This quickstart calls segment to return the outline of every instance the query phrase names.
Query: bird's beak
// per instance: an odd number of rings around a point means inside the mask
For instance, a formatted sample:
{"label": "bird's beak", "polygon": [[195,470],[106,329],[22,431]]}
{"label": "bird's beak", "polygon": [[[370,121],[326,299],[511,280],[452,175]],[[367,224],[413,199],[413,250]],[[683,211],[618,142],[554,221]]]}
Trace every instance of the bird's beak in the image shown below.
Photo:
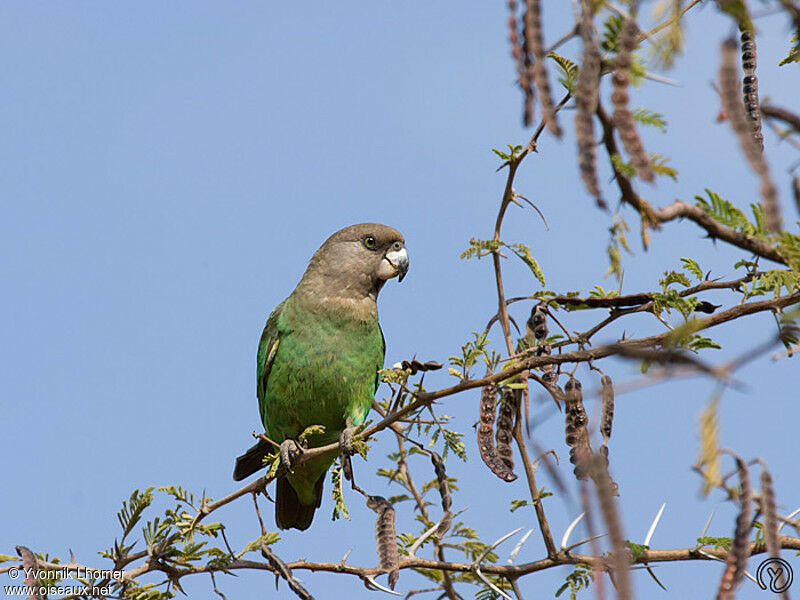
{"label": "bird's beak", "polygon": [[391,250],[385,254],[379,269],[379,276],[383,279],[388,279],[398,275],[398,281],[402,281],[407,273],[409,266],[409,259],[405,247]]}

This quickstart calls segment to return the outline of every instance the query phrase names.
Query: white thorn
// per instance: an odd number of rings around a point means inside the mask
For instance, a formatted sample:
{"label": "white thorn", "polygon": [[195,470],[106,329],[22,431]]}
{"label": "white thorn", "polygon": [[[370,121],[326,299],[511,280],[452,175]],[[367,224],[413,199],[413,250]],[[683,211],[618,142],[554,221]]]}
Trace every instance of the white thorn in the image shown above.
{"label": "white thorn", "polygon": [[716,510],[716,508],[714,508],[708,519],[705,524],[700,536],[698,537],[705,537]]}
{"label": "white thorn", "polygon": [[561,541],[561,549],[565,550],[569,538],[572,532],[579,522],[585,516],[585,512],[582,512],[577,518],[573,520],[565,531]]}
{"label": "white thorn", "polygon": [[710,559],[722,562],[726,562],[725,560],[715,556],[706,552],[701,549],[698,549],[697,552],[702,555]]}
{"label": "white thorn", "polygon": [[498,588],[489,580],[483,575],[478,567],[475,571],[479,578],[483,580],[486,585],[488,586],[496,593],[508,600],[514,600],[511,597]]}
{"label": "white thorn", "polygon": [[507,562],[510,566],[513,562],[522,547],[534,530],[530,528],[522,537],[518,543],[509,555]]}
{"label": "white thorn", "polygon": [[435,532],[439,525],[439,523],[437,523],[419,537],[414,543],[409,550],[409,556],[415,558],[415,554],[416,552],[423,542]]}
{"label": "white thorn", "polygon": [[366,576],[367,581],[376,588],[387,593],[398,596],[402,596],[403,595],[379,584],[375,580],[373,576]]}
{"label": "white thorn", "polygon": [[579,546],[592,541],[606,536],[608,534],[599,534],[589,538],[579,541],[563,549],[566,551],[570,551],[575,548]]}
{"label": "white thorn", "polygon": [[517,533],[523,529],[523,527],[520,527],[506,534],[497,540],[487,548],[475,562],[474,565],[479,565],[482,560],[484,559],[487,554],[504,541]]}
{"label": "white thorn", "polygon": [[644,75],[644,78],[649,79],[656,82],[662,83],[676,87],[683,87],[683,85],[680,81],[658,75],[649,72]]}
{"label": "white thorn", "polygon": [[[796,515],[800,514],[800,508],[798,508],[787,516],[785,518],[786,520],[790,520],[794,518]],[[778,533],[781,533],[780,532],[787,523],[786,521],[783,521],[780,525],[778,529]]]}
{"label": "white thorn", "polygon": [[[725,563],[726,560],[715,556],[708,553],[698,548],[697,552],[702,555],[714,560]],[[758,582],[749,572],[745,570],[743,574],[753,581],[758,584]]]}
{"label": "white thorn", "polygon": [[660,519],[666,507],[666,503],[663,503],[661,507],[653,521],[648,531],[643,543],[644,546],[649,546],[652,537]]}

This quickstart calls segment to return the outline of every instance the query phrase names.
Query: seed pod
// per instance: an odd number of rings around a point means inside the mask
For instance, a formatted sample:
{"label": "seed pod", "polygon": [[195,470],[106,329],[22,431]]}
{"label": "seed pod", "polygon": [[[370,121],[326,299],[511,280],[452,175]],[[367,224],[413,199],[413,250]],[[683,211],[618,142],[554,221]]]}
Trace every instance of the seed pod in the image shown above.
{"label": "seed pod", "polygon": [[738,74],[736,64],[736,41],[730,37],[722,45],[722,64],[720,70],[720,97],[727,117],[738,138],[744,154],[752,168],[761,180],[761,194],[763,199],[767,230],[772,233],[778,233],[781,229],[781,218],[776,189],[770,178],[768,167],[748,120],[739,92]]}
{"label": "seed pod", "polygon": [[769,555],[774,558],[778,558],[780,549],[775,494],[771,475],[767,469],[763,466],[761,474],[761,511],[764,516],[764,539],[766,548]]}
{"label": "seed pod", "polygon": [[604,374],[601,378],[602,392],[601,390],[602,404],[600,430],[603,438],[604,444],[611,438],[614,412],[614,390],[612,381],[610,377]]}
{"label": "seed pod", "polygon": [[583,57],[575,89],[576,108],[575,125],[579,156],[579,166],[582,179],[587,190],[595,199],[598,206],[606,210],[607,206],[602,196],[598,181],[596,153],[593,124],[593,116],[596,111],[600,70],[600,55],[594,33],[591,9],[587,0],[581,0],[581,21],[579,27],[581,37],[583,41]]}
{"label": "seed pod", "polygon": [[543,41],[540,0],[526,0],[526,9],[523,19],[525,44],[533,56],[529,73],[536,87],[542,108],[542,117],[545,121],[548,128],[555,136],[561,137],[562,132],[557,121],[545,66],[546,54]]}
{"label": "seed pod", "polygon": [[497,403],[498,390],[496,384],[488,384],[482,388],[480,403],[480,417],[478,425],[477,436],[480,456],[484,462],[495,475],[507,482],[514,481],[517,477],[513,472],[513,463],[508,463],[498,455],[494,442],[494,426]]}
{"label": "seed pod", "polygon": [[[557,381],[558,375],[553,364],[549,364],[542,367],[543,374],[541,379],[548,384],[553,384]],[[552,353],[552,348],[550,344],[540,344],[536,350],[536,356],[548,356]]]}
{"label": "seed pod", "polygon": [[540,341],[547,337],[549,332],[547,324],[546,309],[543,304],[538,304],[532,309],[531,314],[526,323],[526,328],[527,330],[526,337],[531,336],[537,340]]}
{"label": "seed pod", "polygon": [[612,78],[614,89],[611,99],[614,105],[613,120],[619,132],[624,147],[641,179],[652,182],[654,178],[649,159],[636,128],[633,116],[628,106],[628,95],[627,90],[630,84],[631,53],[636,46],[638,27],[633,19],[627,19],[624,23],[620,37],[619,50],[616,62],[616,68]]}
{"label": "seed pod", "polygon": [[629,574],[629,563],[625,540],[614,497],[617,493],[617,486],[609,474],[607,466],[600,455],[594,455],[591,461],[592,477],[596,487],[601,513],[607,529],[612,550],[612,560],[611,567],[618,600],[629,600],[631,596],[631,586]]}
{"label": "seed pod", "polygon": [[517,64],[518,71],[519,71],[522,57],[522,51],[519,42],[516,14],[517,10],[516,5],[516,0],[508,0],[507,4],[509,11],[508,25],[509,27],[509,39],[511,47],[512,56]]}
{"label": "seed pod", "polygon": [[399,553],[396,542],[395,521],[395,511],[392,505],[384,498],[380,496],[368,496],[366,505],[378,514],[376,523],[376,533],[377,547],[380,569],[390,574],[388,580],[390,588],[394,589],[399,573]]}
{"label": "seed pod", "polygon": [[763,138],[758,90],[758,81],[755,72],[757,61],[757,52],[755,35],[751,24],[749,29],[741,29],[741,37],[742,65],[744,73],[743,86],[743,97],[745,112],[750,122],[753,137],[761,151],[763,151]]}
{"label": "seed pod", "polygon": [[741,507],[737,517],[735,531],[730,550],[726,558],[726,566],[718,590],[716,600],[733,600],[737,588],[743,579],[746,565],[749,554],[749,535],[752,524],[751,504],[752,494],[747,466],[739,457],[735,456],[741,489],[739,498]]}
{"label": "seed pod", "polygon": [[416,359],[412,359],[411,361],[407,360],[403,360],[401,363],[401,368],[405,370],[409,370],[411,375],[413,375],[420,371],[424,372],[432,370],[437,370],[442,368],[442,364],[435,361],[428,361],[423,363]]}
{"label": "seed pod", "polygon": [[589,443],[589,438],[587,426],[588,420],[583,403],[581,382],[571,376],[564,387],[565,407],[565,440],[570,449],[570,462],[575,465],[574,473],[578,480],[586,480],[590,474],[592,452]]}
{"label": "seed pod", "polygon": [[453,515],[451,511],[452,501],[449,484],[446,473],[443,459],[435,452],[431,452],[431,460],[433,464],[441,500],[442,509],[444,513],[442,520],[436,532],[440,538],[448,531],[452,523]]}
{"label": "seed pod", "polygon": [[518,80],[520,88],[523,92],[524,96],[523,124],[528,127],[531,123],[533,118],[534,101],[532,85],[532,67],[528,45],[528,39],[524,25],[527,16],[523,14],[523,39],[520,46],[517,30],[518,28],[516,18],[516,0],[509,0],[508,5],[510,13],[509,24],[511,31],[510,35],[512,46],[512,54],[517,62]]}
{"label": "seed pod", "polygon": [[513,472],[513,451],[511,445],[513,438],[513,431],[515,419],[519,410],[521,393],[517,390],[505,387],[502,391],[502,396],[498,411],[496,432],[495,434],[497,455],[505,464],[509,471]]}
{"label": "seed pod", "polygon": [[796,174],[792,180],[792,184],[793,196],[797,211],[800,212],[800,179]]}

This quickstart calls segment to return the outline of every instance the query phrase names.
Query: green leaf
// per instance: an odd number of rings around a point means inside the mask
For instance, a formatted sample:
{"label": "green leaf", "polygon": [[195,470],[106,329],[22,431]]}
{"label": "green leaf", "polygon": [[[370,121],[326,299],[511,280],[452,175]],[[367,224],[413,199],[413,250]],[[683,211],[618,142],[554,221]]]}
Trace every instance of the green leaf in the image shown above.
{"label": "green leaf", "polygon": [[573,91],[577,82],[578,67],[576,63],[566,58],[561,56],[554,52],[548,53],[548,57],[555,61],[559,69],[561,75],[558,77],[558,81],[570,92]]}
{"label": "green leaf", "polygon": [[732,538],[728,537],[716,537],[705,536],[697,538],[698,544],[705,546],[711,546],[715,549],[722,549],[729,553],[732,543]]}
{"label": "green leaf", "polygon": [[298,436],[297,440],[299,444],[303,445],[310,437],[315,436],[321,435],[325,433],[325,427],[322,425],[312,425],[305,428],[302,433]]}
{"label": "green leaf", "polygon": [[657,128],[663,132],[666,132],[667,122],[662,113],[655,112],[643,107],[635,107],[632,111],[633,119],[640,124],[652,126]]}
{"label": "green leaf", "polygon": [[624,22],[621,16],[612,12],[605,22],[603,28],[603,32],[601,46],[605,52],[612,53],[617,51],[620,35]]}
{"label": "green leaf", "polygon": [[517,157],[524,147],[521,145],[517,145],[507,144],[509,152],[507,153],[501,151],[493,148],[492,151],[500,158],[504,161],[511,161],[517,158]]}
{"label": "green leaf", "polygon": [[151,486],[140,493],[138,489],[133,491],[128,501],[124,502],[121,511],[117,514],[120,524],[123,529],[123,539],[131,532],[140,519],[144,510],[152,503],[154,486]]}
{"label": "green leaf", "polygon": [[732,203],[709,189],[705,189],[706,193],[710,201],[695,195],[696,205],[700,208],[715,220],[747,236],[764,237],[759,235],[758,227],[749,221],[743,212],[732,204]]}
{"label": "green leaf", "polygon": [[514,512],[519,508],[533,505],[530,501],[518,499],[512,499],[510,503],[510,512]]}
{"label": "green leaf", "polygon": [[668,286],[674,283],[678,283],[686,287],[690,287],[691,283],[687,276],[683,273],[672,270],[664,273],[664,277],[659,282],[665,292],[666,292]]}
{"label": "green leaf", "polygon": [[674,288],[668,288],[662,293],[653,293],[653,300],[654,304],[653,309],[656,314],[660,314],[664,309],[669,314],[672,308],[677,310],[687,318],[693,312],[699,301],[694,297],[682,297]]}
{"label": "green leaf", "polygon": [[331,469],[332,487],[332,497],[335,503],[332,518],[336,520],[343,517],[349,521],[349,513],[343,496],[342,483],[343,477],[341,460],[339,458]]}
{"label": "green leaf", "polygon": [[666,164],[670,160],[669,157],[665,157],[657,153],[650,153],[649,158],[651,170],[658,175],[667,176],[677,182],[678,171]]}
{"label": "green leaf", "polygon": [[276,532],[269,532],[265,535],[260,536],[246,545],[241,551],[236,554],[236,558],[241,558],[244,554],[256,551],[260,551],[262,543],[268,546],[273,544],[280,540],[280,535]]}
{"label": "green leaf", "polygon": [[611,156],[611,161],[613,165],[616,170],[630,180],[636,176],[637,172],[634,166],[629,162],[625,162],[622,158],[618,153],[613,153]]}
{"label": "green leaf", "polygon": [[704,276],[703,272],[698,263],[694,260],[690,258],[682,258],[680,259],[683,264],[683,268],[688,272],[696,277],[698,281],[702,281]]}
{"label": "green leaf", "polygon": [[787,64],[793,63],[800,62],[800,38],[797,32],[795,32],[792,37],[790,41],[791,45],[788,55],[779,62],[779,66],[783,66]]}
{"label": "green leaf", "polygon": [[494,240],[484,240],[476,238],[471,238],[469,242],[469,246],[460,256],[461,259],[467,260],[475,257],[479,259],[499,249],[502,244],[502,242]]}
{"label": "green leaf", "polygon": [[690,339],[687,345],[692,350],[696,352],[700,350],[709,348],[714,349],[722,349],[721,345],[715,342],[710,338],[698,334],[694,334]]}
{"label": "green leaf", "polygon": [[544,275],[537,261],[532,255],[530,248],[524,244],[519,243],[515,244],[511,244],[507,245],[530,269],[534,275],[543,287],[545,284],[545,280]]}
{"label": "green leaf", "polygon": [[632,560],[635,561],[645,553],[649,548],[649,546],[635,543],[628,540],[623,541],[631,553]]}

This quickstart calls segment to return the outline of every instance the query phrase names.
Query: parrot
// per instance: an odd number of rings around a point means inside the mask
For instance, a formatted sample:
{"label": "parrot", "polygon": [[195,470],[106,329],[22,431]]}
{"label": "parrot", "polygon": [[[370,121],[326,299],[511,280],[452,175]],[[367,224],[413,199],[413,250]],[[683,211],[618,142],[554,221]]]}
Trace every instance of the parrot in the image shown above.
{"label": "parrot", "polygon": [[[309,435],[306,441],[307,447],[318,447],[338,442],[342,451],[352,454],[352,435],[365,422],[380,381],[379,372],[384,363],[385,341],[378,319],[377,297],[386,281],[395,277],[401,282],[408,271],[409,261],[403,234],[388,226],[375,223],[362,223],[346,227],[332,234],[313,255],[300,281],[290,295],[271,312],[262,333],[257,352],[256,387],[260,415],[267,438],[280,446],[280,460],[286,471],[276,479],[275,520],[279,528],[305,530],[310,526],[316,509],[320,506],[324,479],[338,452],[324,453],[292,468],[291,461],[301,450],[295,440],[309,426],[322,424],[325,433]],[[237,482],[264,468],[264,457],[274,452],[274,445],[260,438],[258,443],[236,459],[233,478]]]}

